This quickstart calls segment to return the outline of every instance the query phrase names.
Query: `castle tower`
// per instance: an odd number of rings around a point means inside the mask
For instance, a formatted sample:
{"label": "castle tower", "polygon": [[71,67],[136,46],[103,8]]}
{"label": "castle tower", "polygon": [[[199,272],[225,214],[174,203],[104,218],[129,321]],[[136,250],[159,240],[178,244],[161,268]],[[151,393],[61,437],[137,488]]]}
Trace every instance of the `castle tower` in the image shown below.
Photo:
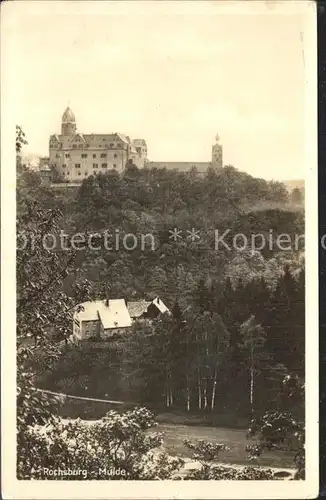
{"label": "castle tower", "polygon": [[62,118],[61,133],[64,136],[74,136],[76,133],[76,122],[74,113],[72,111],[69,106],[68,106],[63,114]]}
{"label": "castle tower", "polygon": [[222,168],[223,166],[223,149],[219,142],[220,139],[218,133],[215,138],[216,142],[215,143],[212,147],[212,166],[216,168]]}

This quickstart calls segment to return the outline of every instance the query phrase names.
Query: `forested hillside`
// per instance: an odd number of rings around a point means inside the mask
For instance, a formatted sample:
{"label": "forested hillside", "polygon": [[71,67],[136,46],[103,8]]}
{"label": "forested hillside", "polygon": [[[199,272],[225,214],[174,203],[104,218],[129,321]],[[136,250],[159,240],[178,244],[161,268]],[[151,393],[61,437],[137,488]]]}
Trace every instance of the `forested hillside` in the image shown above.
{"label": "forested hillside", "polygon": [[[122,177],[114,172],[86,179],[76,193],[54,194],[52,188],[42,184],[36,173],[23,172],[18,179],[18,214],[24,225],[24,213],[34,216],[40,211],[46,212],[61,209],[54,235],[63,229],[71,238],[75,233],[93,234],[92,245],[98,249],[84,248],[74,252],[74,264],[67,266],[60,290],[74,298],[77,286],[86,280],[89,296],[133,299],[159,296],[173,312],[172,317],[162,319],[151,325],[135,324],[134,331],[94,356],[94,347],[66,348],[55,369],[46,371],[41,378],[42,384],[70,393],[116,397],[184,411],[209,411],[227,409],[245,414],[255,408],[279,407],[279,391],[281,382],[286,374],[304,375],[304,242],[301,237],[295,246],[295,236],[304,234],[304,214],[296,208],[292,210],[287,191],[282,184],[253,178],[229,166],[218,172],[212,170],[204,177],[197,174],[195,169],[187,174],[162,170],[139,170],[131,164]],[[262,234],[268,243],[260,250],[251,248],[251,234]],[[130,235],[151,235],[143,249],[129,242]],[[291,242],[283,251],[276,242],[280,234],[288,234]],[[112,249],[105,248],[103,236],[105,231],[114,236],[111,242]],[[232,238],[239,233],[247,237],[248,243],[242,250],[243,236],[235,246]],[[65,260],[67,253],[56,244],[56,259]],[[223,243],[216,248],[216,229],[220,235],[228,231]],[[182,232],[182,238],[171,238],[174,227]],[[198,237],[190,238],[192,229],[198,230]]]}

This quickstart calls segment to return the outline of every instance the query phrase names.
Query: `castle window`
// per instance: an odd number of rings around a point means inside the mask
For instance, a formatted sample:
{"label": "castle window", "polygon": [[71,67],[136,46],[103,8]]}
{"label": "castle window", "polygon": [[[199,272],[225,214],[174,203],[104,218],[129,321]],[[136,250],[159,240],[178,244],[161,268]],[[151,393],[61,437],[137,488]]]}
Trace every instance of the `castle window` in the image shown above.
{"label": "castle window", "polygon": [[77,145],[75,144],[73,144],[73,148],[76,149],[77,147]]}
{"label": "castle window", "polygon": [[75,166],[76,168],[80,168],[82,166],[78,163],[76,163]]}
{"label": "castle window", "polygon": [[119,157],[118,156],[115,152],[114,157],[115,158]]}
{"label": "castle window", "polygon": [[113,148],[114,146],[114,144],[112,143],[110,143],[110,147]]}
{"label": "castle window", "polygon": [[93,168],[98,168],[98,164],[93,164]]}
{"label": "castle window", "polygon": [[85,172],[85,176],[89,175],[88,174],[88,172]]}
{"label": "castle window", "polygon": [[60,154],[57,153],[56,156],[56,158],[60,158]]}
{"label": "castle window", "polygon": [[104,163],[100,166],[102,166],[102,168],[107,168],[107,163]]}
{"label": "castle window", "polygon": [[79,177],[81,174],[81,172],[78,172]]}
{"label": "castle window", "polygon": [[93,158],[96,158],[96,154],[93,154]]}
{"label": "castle window", "polygon": [[67,172],[67,175],[70,175],[70,172]]}
{"label": "castle window", "polygon": [[99,156],[102,158],[106,158],[107,156],[107,154],[105,153],[103,153]]}
{"label": "castle window", "polygon": [[113,164],[113,167],[116,168],[118,166],[115,164]]}
{"label": "castle window", "polygon": [[62,168],[66,168],[66,166],[68,165],[64,164],[63,163]]}
{"label": "castle window", "polygon": [[65,156],[66,158],[70,158],[70,154],[68,153],[66,153]]}
{"label": "castle window", "polygon": [[120,148],[122,148],[122,144],[121,143],[117,143],[117,147]]}
{"label": "castle window", "polygon": [[81,155],[82,158],[87,158],[88,155],[84,153],[84,154]]}

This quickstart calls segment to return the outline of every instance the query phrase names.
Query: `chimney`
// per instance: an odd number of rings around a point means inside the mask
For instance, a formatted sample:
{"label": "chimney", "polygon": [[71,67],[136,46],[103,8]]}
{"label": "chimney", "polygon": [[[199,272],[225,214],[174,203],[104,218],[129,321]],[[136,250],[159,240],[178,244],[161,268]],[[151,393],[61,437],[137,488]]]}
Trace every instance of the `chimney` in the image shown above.
{"label": "chimney", "polygon": [[107,284],[105,288],[105,306],[108,307],[109,307],[109,300],[110,290],[110,286]]}

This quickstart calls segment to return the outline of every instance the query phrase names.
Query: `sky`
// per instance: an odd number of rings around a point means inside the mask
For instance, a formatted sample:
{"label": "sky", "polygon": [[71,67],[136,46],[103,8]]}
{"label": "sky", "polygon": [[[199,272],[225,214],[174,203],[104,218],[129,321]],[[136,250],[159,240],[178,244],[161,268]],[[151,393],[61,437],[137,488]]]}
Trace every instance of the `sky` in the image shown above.
{"label": "sky", "polygon": [[307,17],[303,8],[307,2],[231,2],[215,2],[154,2],[10,2],[4,5],[3,14],[6,30],[5,46],[10,54],[11,68],[10,72],[16,122],[23,127],[29,142],[25,153],[47,155],[49,134],[60,133],[62,113],[69,103],[76,116],[77,130],[83,133],[104,133],[119,132],[134,138],[143,138],[147,141],[149,161],[210,161],[212,144],[217,133],[223,146],[223,162],[258,177],[281,179],[298,179],[304,177],[305,75],[303,42]]}

